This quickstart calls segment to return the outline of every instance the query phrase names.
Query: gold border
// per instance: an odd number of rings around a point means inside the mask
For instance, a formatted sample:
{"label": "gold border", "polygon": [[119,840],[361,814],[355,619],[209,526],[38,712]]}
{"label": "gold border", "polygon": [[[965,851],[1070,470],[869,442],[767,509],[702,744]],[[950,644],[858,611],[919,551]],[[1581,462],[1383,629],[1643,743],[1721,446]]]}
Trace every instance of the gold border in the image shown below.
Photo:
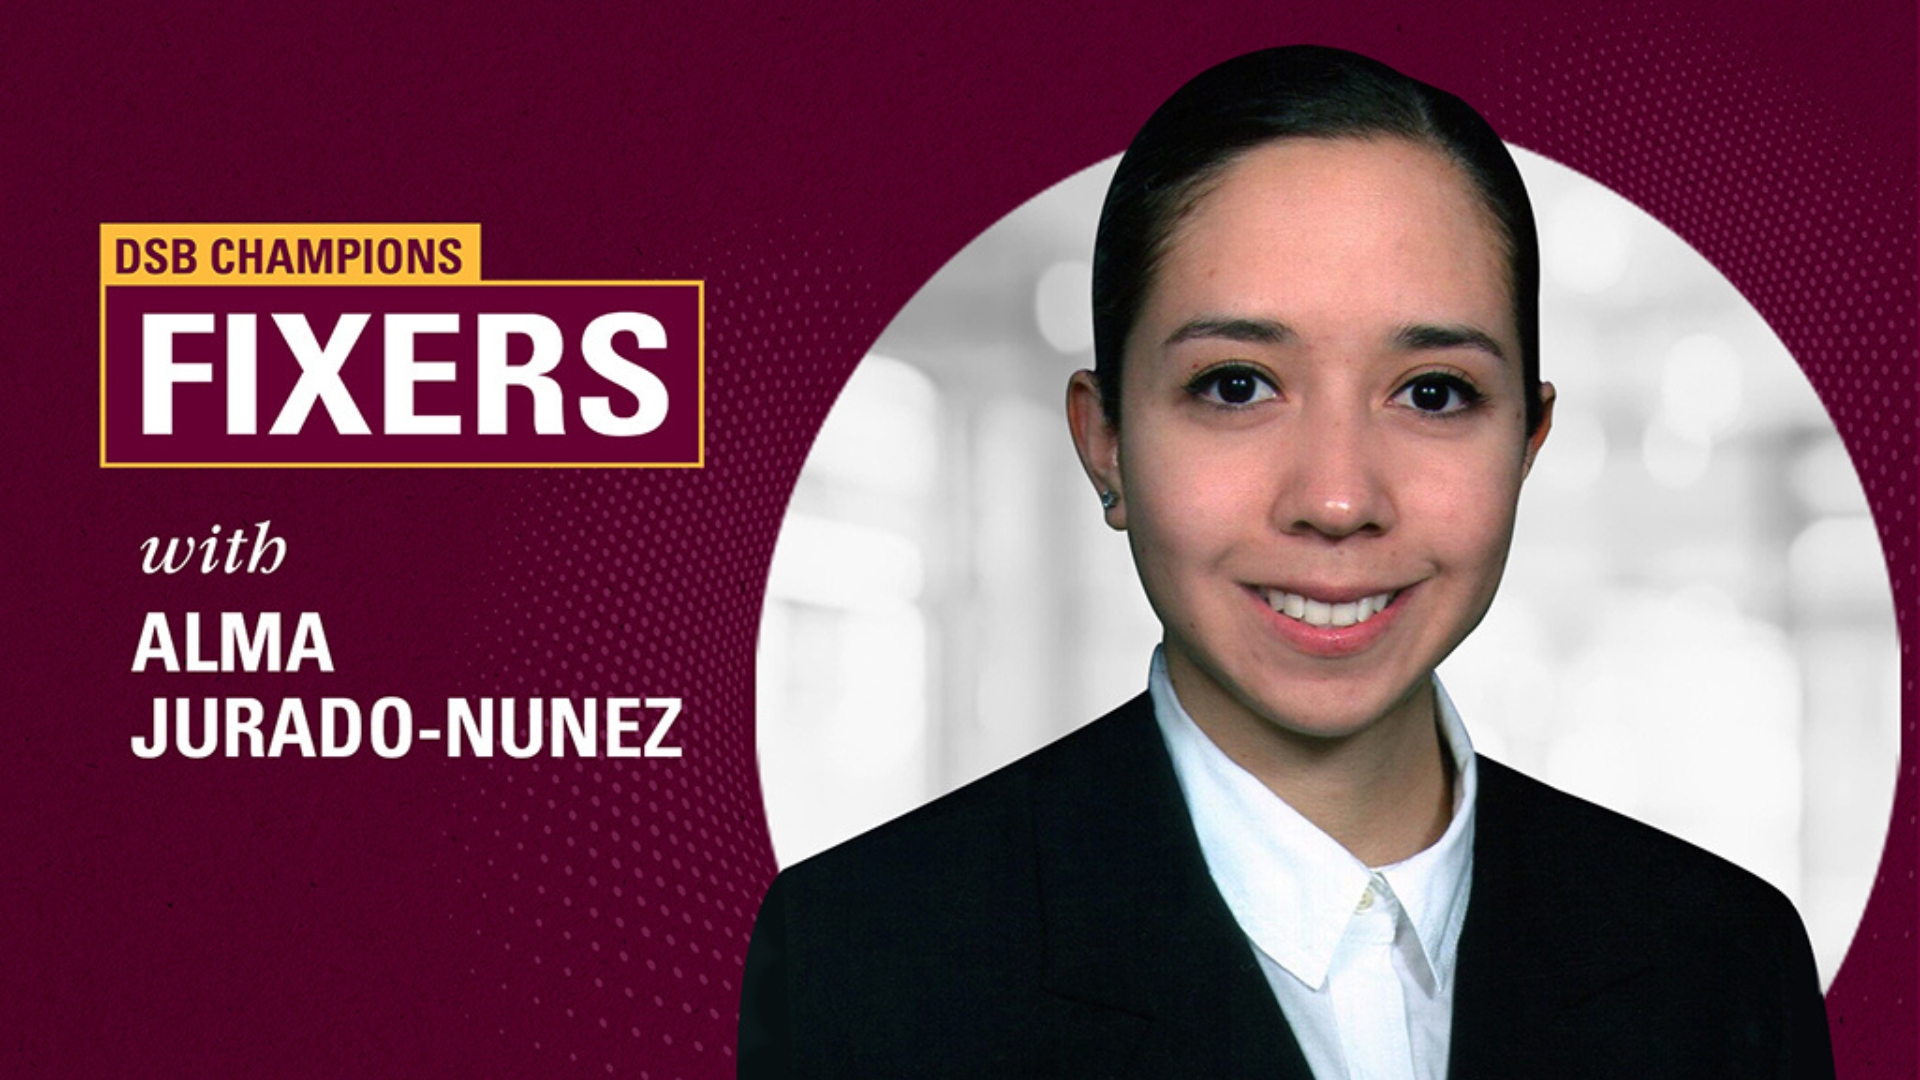
{"label": "gold border", "polygon": [[182,288],[377,287],[402,289],[436,285],[449,288],[543,285],[550,286],[608,286],[695,287],[698,333],[696,458],[691,461],[637,462],[148,462],[109,461],[107,455],[107,379],[105,294],[109,284],[103,277],[99,286],[99,467],[105,469],[539,469],[567,468],[698,469],[705,468],[705,348],[706,279],[659,280],[492,280],[465,282],[432,282],[338,283],[327,285],[310,281],[273,284],[255,283],[208,286],[204,283],[171,282],[114,282],[120,286]]}

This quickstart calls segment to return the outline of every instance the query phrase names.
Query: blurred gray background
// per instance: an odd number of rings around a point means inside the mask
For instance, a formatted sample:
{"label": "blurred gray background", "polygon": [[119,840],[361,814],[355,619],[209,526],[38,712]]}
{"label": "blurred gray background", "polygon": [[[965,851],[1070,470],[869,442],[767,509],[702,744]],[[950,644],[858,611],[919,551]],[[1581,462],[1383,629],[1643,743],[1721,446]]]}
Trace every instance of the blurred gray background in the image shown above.
{"label": "blurred gray background", "polygon": [[[1543,246],[1543,373],[1560,391],[1551,435],[1526,486],[1506,581],[1489,617],[1440,670],[1479,750],[1557,786],[1665,829],[1754,870],[1794,898],[1809,926],[1824,980],[1838,969],[1871,886],[1886,831],[1898,760],[1898,654],[1885,564],[1851,462],[1809,384],[1757,312],[1695,251],[1637,208],[1557,163],[1517,151],[1535,203]],[[1088,258],[1112,160],[1065,180],[1014,212],[959,253],[895,319],[839,397],[799,479],[774,558],[758,648],[758,752],[775,854],[783,866],[859,833],[1038,747],[1141,691],[1158,632],[1121,535],[1108,530],[1072,452],[1061,406],[1069,373],[1092,364]]]}

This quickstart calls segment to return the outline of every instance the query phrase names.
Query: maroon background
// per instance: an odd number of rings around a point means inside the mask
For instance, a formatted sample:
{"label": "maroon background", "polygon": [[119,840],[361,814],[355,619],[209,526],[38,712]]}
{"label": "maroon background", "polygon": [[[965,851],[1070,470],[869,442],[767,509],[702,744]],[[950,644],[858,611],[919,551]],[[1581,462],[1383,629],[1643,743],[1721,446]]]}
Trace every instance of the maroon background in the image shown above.
{"label": "maroon background", "polygon": [[[105,289],[106,375],[105,396],[106,460],[113,463],[299,462],[694,463],[700,460],[701,297],[697,284],[498,284],[487,285],[183,286],[110,285]],[[547,376],[563,391],[563,434],[535,434],[531,392],[509,387],[505,433],[477,435],[477,321],[481,312],[526,312],[550,318],[561,332],[562,358]],[[662,323],[666,348],[638,350],[631,334],[615,334],[613,350],[659,377],[669,394],[662,425],[643,436],[601,436],[585,424],[578,405],[583,397],[604,397],[617,417],[634,412],[634,394],[593,372],[582,355],[582,333],[593,319],[616,310],[646,313]],[[330,342],[345,312],[371,313],[338,373],[372,433],[354,436],[339,434],[324,404],[316,401],[298,435],[269,434],[301,371],[272,315],[301,313],[322,348]],[[459,331],[416,336],[417,362],[453,362],[453,380],[415,383],[414,414],[459,417],[461,436],[383,434],[383,320],[387,314],[424,312],[457,314]],[[172,435],[142,434],[142,317],[149,312],[213,312],[214,333],[174,335],[174,362],[209,364],[213,381],[174,386]],[[255,313],[257,434],[226,434],[226,358],[229,314]],[[523,365],[531,348],[525,337],[510,337],[508,362]]]}
{"label": "maroon background", "polygon": [[[1313,40],[1368,52],[1477,103],[1509,138],[1599,178],[1681,232],[1752,298],[1808,372],[1855,455],[1886,546],[1906,638],[1916,610],[1916,15],[1910,3],[1875,3],[1838,14],[1774,2],[1464,4],[1262,3],[1043,7],[1004,17],[882,5],[707,5],[700,15],[345,3],[292,12],[222,4],[15,10],[0,48],[0,153],[9,192],[0,316],[7,695],[0,727],[0,1072],[39,1076],[729,1076],[738,976],[752,914],[772,870],[752,758],[752,655],[765,569],[793,477],[837,387],[892,313],[962,243],[1029,195],[1120,148],[1157,101],[1202,66],[1258,45]],[[481,221],[489,278],[708,280],[707,468],[652,471],[101,470],[97,465],[97,232],[100,221]],[[321,694],[406,694],[421,710],[445,693],[684,695],[683,760],[626,762],[136,760],[127,748],[155,694]],[[1901,781],[1877,890],[1829,1002],[1843,1077],[1909,1077],[1916,1071],[1916,694],[1906,651]],[[321,610],[339,672],[301,677],[129,674],[142,611]],[[292,551],[273,578],[143,578],[138,542],[270,518]]]}

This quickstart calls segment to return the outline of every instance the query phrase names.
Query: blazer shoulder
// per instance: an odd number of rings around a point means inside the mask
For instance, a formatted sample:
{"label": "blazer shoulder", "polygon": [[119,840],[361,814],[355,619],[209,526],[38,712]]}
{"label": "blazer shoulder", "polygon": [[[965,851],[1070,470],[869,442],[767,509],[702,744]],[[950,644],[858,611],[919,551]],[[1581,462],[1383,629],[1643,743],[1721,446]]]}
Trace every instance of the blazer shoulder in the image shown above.
{"label": "blazer shoulder", "polygon": [[[1486,1056],[1505,1041],[1516,1018],[1533,1010],[1535,1026],[1589,1031],[1556,1044],[1536,1043],[1533,1075],[1743,1076],[1825,1080],[1834,1074],[1825,1011],[1809,942],[1797,911],[1779,890],[1749,871],[1692,844],[1480,758],[1472,897],[1461,942],[1455,1055]],[[1601,1034],[1638,1026],[1637,1040],[1608,1042]]]}
{"label": "blazer shoulder", "polygon": [[780,875],[804,891],[835,880],[869,889],[883,880],[934,887],[984,860],[1004,863],[1011,854],[1030,848],[1033,793],[1037,787],[1069,789],[1103,783],[1098,775],[1116,755],[1116,748],[1139,736],[1142,723],[1151,728],[1151,706],[1143,695],[1111,713],[1074,730],[1015,761],[880,826],[793,865]]}
{"label": "blazer shoulder", "polygon": [[777,876],[763,901],[748,952],[742,995],[740,1041],[741,1077],[817,1075],[1020,1075],[1024,1055],[1047,1043],[1045,1016],[1053,1015],[1041,989],[1047,951],[1037,820],[1054,821],[1059,798],[1072,804],[1078,793],[1059,790],[1107,773],[1107,750],[1141,742],[1138,712],[1126,707],[916,810],[786,869]]}
{"label": "blazer shoulder", "polygon": [[1476,875],[1483,861],[1525,878],[1556,883],[1586,899],[1571,904],[1619,913],[1642,913],[1667,925],[1703,929],[1716,923],[1729,932],[1747,935],[1759,932],[1805,939],[1797,911],[1781,890],[1733,862],[1654,827],[1552,787],[1482,756],[1479,760],[1481,800],[1477,822]]}

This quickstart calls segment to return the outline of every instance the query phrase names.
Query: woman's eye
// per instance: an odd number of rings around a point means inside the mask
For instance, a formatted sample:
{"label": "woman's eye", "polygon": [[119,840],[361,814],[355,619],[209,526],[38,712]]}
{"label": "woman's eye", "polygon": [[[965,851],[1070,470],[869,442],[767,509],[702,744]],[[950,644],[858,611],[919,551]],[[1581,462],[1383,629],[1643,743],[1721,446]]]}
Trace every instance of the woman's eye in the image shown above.
{"label": "woman's eye", "polygon": [[1227,406],[1244,406],[1274,397],[1278,391],[1269,379],[1250,368],[1229,366],[1204,372],[1188,386],[1188,392],[1206,401]]}
{"label": "woman's eye", "polygon": [[1445,415],[1459,412],[1477,405],[1482,399],[1480,392],[1463,378],[1443,373],[1432,373],[1415,377],[1395,395],[1395,399],[1420,412],[1436,415]]}

